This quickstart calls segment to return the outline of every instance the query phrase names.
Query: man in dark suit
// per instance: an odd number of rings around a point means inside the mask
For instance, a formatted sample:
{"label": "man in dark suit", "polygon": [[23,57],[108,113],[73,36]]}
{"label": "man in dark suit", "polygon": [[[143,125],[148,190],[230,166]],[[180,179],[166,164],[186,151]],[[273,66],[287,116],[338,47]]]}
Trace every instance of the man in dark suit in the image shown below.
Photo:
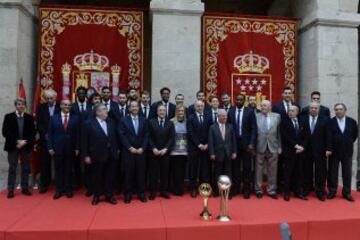
{"label": "man in dark suit", "polygon": [[293,184],[292,186],[295,196],[303,200],[307,200],[302,191],[302,167],[304,148],[306,144],[306,134],[304,128],[304,123],[298,119],[299,111],[297,106],[293,105],[289,107],[288,114],[289,117],[281,121],[280,128],[283,155],[284,159],[284,201],[290,201],[290,195],[291,183]]}
{"label": "man in dark suit", "polygon": [[231,104],[231,98],[229,94],[227,93],[223,93],[221,96],[221,104],[220,108],[223,109],[225,109],[227,113],[234,107]]}
{"label": "man in dark suit", "polygon": [[158,173],[160,170],[160,194],[162,198],[169,199],[170,197],[168,193],[170,164],[169,159],[169,155],[173,147],[175,139],[175,131],[174,124],[170,120],[166,119],[166,110],[165,106],[161,105],[158,107],[157,114],[158,118],[150,119],[148,124],[149,128],[149,144],[152,151],[152,155],[149,168],[150,170],[150,194],[149,199],[154,200],[156,196],[157,189]]}
{"label": "man in dark suit", "polygon": [[100,103],[94,106],[94,114],[95,116],[88,119],[85,124],[83,134],[81,137],[81,153],[86,164],[91,164],[92,186],[93,194],[92,205],[96,205],[99,203],[101,195],[105,195],[105,200],[111,204],[117,204],[117,201],[113,195],[115,176],[115,170],[118,158],[119,151],[116,133],[116,127],[114,121],[110,118],[108,118],[108,110],[104,104]]}
{"label": "man in dark suit", "polygon": [[[76,89],[76,97],[77,99],[74,104],[72,104],[70,112],[73,115],[77,116],[79,119],[79,125],[80,129],[79,132],[81,136],[82,132],[81,134],[81,128],[86,120],[88,119],[92,112],[91,108],[91,104],[86,100],[86,95],[87,89],[84,87],[80,86],[80,87]],[[83,176],[81,168],[81,162],[80,155],[77,155],[74,159],[73,164],[72,162],[73,167],[74,185],[74,189],[79,189],[81,186],[83,178]]]}
{"label": "man in dark suit", "polygon": [[209,130],[208,142],[210,159],[214,162],[213,179],[212,183],[214,191],[214,195],[217,196],[219,193],[217,187],[217,180],[220,175],[226,175],[231,177],[232,173],[232,162],[236,159],[237,153],[236,155],[237,150],[236,143],[235,131],[231,123],[227,123],[227,113],[225,109],[220,109],[218,112],[218,122],[212,125]]}
{"label": "man in dark suit", "polygon": [[145,151],[148,145],[148,129],[146,119],[139,115],[139,105],[137,101],[131,101],[129,107],[130,114],[122,119],[118,127],[118,134],[119,134],[122,146],[122,159],[124,171],[124,187],[125,203],[130,203],[132,199],[132,195],[136,189],[140,201],[145,202],[147,201],[145,194],[145,185],[146,183],[145,178]]}
{"label": "man in dark suit", "polygon": [[153,103],[151,106],[150,114],[150,118],[156,118],[157,116],[157,107],[160,105],[164,105],[166,108],[167,109],[166,116],[167,119],[172,119],[175,115],[176,104],[172,103],[169,101],[171,92],[169,88],[165,87],[164,87],[160,90],[161,98],[163,100]]}
{"label": "man in dark suit", "polygon": [[[315,91],[311,93],[311,102],[316,102],[320,104],[320,102],[321,94],[319,91]],[[320,115],[330,118],[330,111],[328,107],[321,105],[320,105],[320,109],[319,114]],[[306,116],[309,115],[309,106],[307,106],[302,109],[301,114],[302,116]]]}
{"label": "man in dark suit", "polygon": [[150,115],[150,95],[148,91],[143,91],[141,92],[140,109],[141,107],[140,115],[141,115],[147,119],[145,120],[148,120]]}
{"label": "man in dark suit", "polygon": [[251,108],[244,107],[245,99],[246,99],[243,94],[239,94],[236,98],[236,107],[229,110],[228,114],[229,122],[232,123],[236,137],[237,143],[237,159],[233,162],[232,175],[233,187],[232,192],[232,196],[236,195],[240,192],[241,182],[241,174],[240,170],[242,164],[243,168],[243,195],[246,200],[250,197],[251,188],[250,185],[252,181],[251,174],[251,168],[252,164],[251,157],[255,150],[256,137],[257,133],[257,127],[256,120],[254,112]]}
{"label": "man in dark suit", "polygon": [[189,178],[190,182],[189,185],[192,197],[197,197],[197,188],[199,183],[210,182],[210,166],[208,152],[208,137],[209,129],[212,123],[211,115],[205,112],[204,111],[204,102],[199,100],[195,101],[195,113],[191,115],[188,119],[187,123],[188,147],[190,162]]}
{"label": "man in dark suit", "polygon": [[248,96],[248,107],[252,109],[253,110],[255,114],[260,112],[260,111],[257,106],[257,101],[256,96],[252,95]]}
{"label": "man in dark suit", "polygon": [[16,111],[5,115],[5,116],[2,128],[2,134],[5,139],[5,144],[4,149],[8,154],[9,169],[8,172],[8,191],[7,198],[14,198],[14,193],[16,178],[16,172],[19,156],[21,159],[21,185],[22,193],[28,196],[32,195],[28,188],[28,182],[30,171],[30,155],[33,148],[35,135],[35,127],[33,117],[29,114],[25,113],[26,104],[25,100],[20,98],[15,100],[15,105]]}
{"label": "man in dark suit", "polygon": [[116,107],[112,108],[110,112],[109,111],[109,116],[111,117],[119,124],[121,119],[127,115],[128,115],[128,111],[127,100],[128,102],[127,96],[125,92],[119,91],[118,96],[118,102]]}
{"label": "man in dark suit", "polygon": [[308,116],[304,116],[302,120],[304,121],[304,126],[308,140],[305,146],[304,177],[304,193],[306,197],[314,188],[313,180],[314,164],[315,166],[315,189],[317,197],[321,201],[325,201],[325,187],[327,172],[327,160],[331,154],[331,132],[328,127],[329,119],[326,117],[319,114],[320,105],[316,102],[311,102],[309,106],[310,111]]}
{"label": "man in dark suit", "polygon": [[[205,93],[201,90],[196,93],[196,100],[198,100],[203,101],[205,105],[204,110],[206,112],[210,112],[211,108],[209,104],[208,104],[206,100]],[[186,113],[188,117],[193,114],[195,113],[195,104],[191,104],[187,109],[187,111]]]}
{"label": "man in dark suit", "polygon": [[330,124],[330,128],[332,139],[333,153],[329,160],[328,186],[329,192],[327,198],[331,199],[335,198],[338,184],[338,179],[339,163],[341,163],[342,175],[343,183],[342,196],[347,200],[352,202],[355,200],[351,195],[352,162],[352,158],[354,150],[354,143],[358,137],[358,126],[356,121],[352,118],[346,115],[347,107],[342,103],[337,103],[334,107],[335,113],[335,117],[331,119]]}
{"label": "man in dark suit", "polygon": [[112,100],[111,101],[112,95],[112,93],[109,87],[108,86],[104,86],[102,89],[102,102],[106,107],[108,110],[108,112],[112,111],[113,109],[117,108],[117,103]]}
{"label": "man in dark suit", "polygon": [[61,111],[59,114],[54,114],[49,123],[48,138],[48,149],[49,153],[53,158],[55,165],[55,185],[56,191],[53,199],[58,199],[65,193],[68,198],[73,197],[72,188],[72,164],[75,158],[79,153],[79,123],[80,121],[78,116],[74,114],[70,114],[71,102],[68,100],[62,100],[60,105]]}
{"label": "man in dark suit", "polygon": [[213,124],[218,122],[218,117],[219,103],[219,99],[215,96],[211,98],[210,102],[211,110],[209,112],[211,115],[211,123]]}
{"label": "man in dark suit", "polygon": [[60,107],[56,102],[57,94],[54,90],[50,89],[44,92],[46,102],[39,105],[38,110],[36,116],[37,117],[36,122],[38,131],[40,136],[39,143],[41,147],[40,156],[40,186],[39,193],[46,193],[50,185],[51,181],[51,157],[48,151],[47,136],[50,118],[55,114],[60,112]]}

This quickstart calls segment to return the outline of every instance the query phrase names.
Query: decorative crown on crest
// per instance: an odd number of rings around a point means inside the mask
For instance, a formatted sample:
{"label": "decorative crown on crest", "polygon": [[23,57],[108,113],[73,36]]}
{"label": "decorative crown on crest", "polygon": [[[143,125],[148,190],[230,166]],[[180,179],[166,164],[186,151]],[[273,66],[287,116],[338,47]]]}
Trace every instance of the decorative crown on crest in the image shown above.
{"label": "decorative crown on crest", "polygon": [[89,70],[93,70],[102,72],[105,68],[109,66],[109,60],[107,57],[94,52],[92,49],[90,52],[78,55],[75,56],[74,61],[74,66],[79,67],[77,68],[81,71]]}
{"label": "decorative crown on crest", "polygon": [[270,68],[269,62],[268,58],[265,57],[257,54],[254,54],[253,51],[249,51],[251,52],[243,55],[240,55],[234,58],[234,62],[233,63],[235,68],[237,68],[240,73],[242,73],[249,72],[262,74],[263,73],[268,69]]}

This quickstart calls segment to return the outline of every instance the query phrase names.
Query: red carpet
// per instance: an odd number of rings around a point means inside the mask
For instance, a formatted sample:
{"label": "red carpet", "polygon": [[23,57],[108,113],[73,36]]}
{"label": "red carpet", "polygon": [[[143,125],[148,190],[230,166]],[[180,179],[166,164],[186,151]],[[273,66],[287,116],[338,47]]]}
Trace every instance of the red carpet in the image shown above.
{"label": "red carpet", "polygon": [[[215,220],[208,222],[202,221],[199,217],[202,202],[200,197],[192,200],[189,196],[181,197],[174,197],[170,200],[158,199],[144,204],[135,198],[130,205],[125,205],[120,198],[119,205],[113,206],[102,202],[97,206],[91,206],[90,199],[79,193],[72,199],[62,198],[56,201],[52,199],[52,193],[41,195],[36,193],[30,198],[17,193],[14,199],[10,200],[6,199],[6,192],[1,192],[0,197],[0,240],[61,240],[65,239],[82,240],[88,239],[93,240],[121,239],[128,240],[141,240],[145,239],[158,240],[213,240],[232,239],[241,240],[280,239],[279,222],[289,222],[294,240],[360,240],[360,193],[353,193],[356,203],[350,203],[339,197],[334,200],[323,203],[312,197],[307,201],[303,201],[293,198],[290,202],[286,202],[281,199],[275,200],[265,197],[259,201],[253,195],[251,200],[247,200],[237,197],[230,201],[230,214],[233,220],[229,223],[220,223]],[[212,198],[209,203],[211,211],[215,218],[218,213],[219,198]]]}

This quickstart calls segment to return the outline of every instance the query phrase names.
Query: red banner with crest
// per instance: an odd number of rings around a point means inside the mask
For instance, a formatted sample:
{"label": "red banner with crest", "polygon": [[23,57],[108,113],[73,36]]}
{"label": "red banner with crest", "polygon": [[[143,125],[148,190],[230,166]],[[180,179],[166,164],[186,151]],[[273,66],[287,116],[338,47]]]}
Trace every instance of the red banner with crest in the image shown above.
{"label": "red banner with crest", "polygon": [[230,93],[234,102],[234,98],[237,94],[242,93],[248,96],[252,95],[257,97],[258,104],[262,99],[266,99],[276,102],[281,100],[282,89],[286,86],[290,86],[294,93],[296,92],[296,52],[297,30],[297,21],[293,19],[279,19],[264,17],[255,17],[228,15],[222,16],[210,14],[203,16],[203,52],[202,63],[203,78],[203,88],[209,97],[214,95],[219,96],[224,93]]}
{"label": "red banner with crest", "polygon": [[74,99],[74,91],[80,86],[91,87],[98,91],[104,86],[110,86],[115,97],[119,90],[126,90],[130,87],[141,90],[143,86],[143,15],[142,11],[109,9],[94,9],[90,8],[82,9],[63,7],[56,7],[40,6],[39,76],[42,90],[51,88],[58,92],[60,98]]}

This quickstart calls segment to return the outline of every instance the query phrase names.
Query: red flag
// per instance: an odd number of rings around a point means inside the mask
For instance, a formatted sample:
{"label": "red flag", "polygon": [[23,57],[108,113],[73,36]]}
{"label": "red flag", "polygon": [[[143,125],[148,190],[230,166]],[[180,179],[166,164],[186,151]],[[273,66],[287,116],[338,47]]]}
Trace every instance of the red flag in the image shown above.
{"label": "red flag", "polygon": [[40,81],[38,76],[36,83],[36,88],[34,97],[33,108],[33,116],[36,117],[37,109],[40,101],[41,87]]}
{"label": "red flag", "polygon": [[26,100],[26,93],[25,88],[23,83],[23,79],[20,79],[20,81],[18,91],[18,97],[23,99]]}

